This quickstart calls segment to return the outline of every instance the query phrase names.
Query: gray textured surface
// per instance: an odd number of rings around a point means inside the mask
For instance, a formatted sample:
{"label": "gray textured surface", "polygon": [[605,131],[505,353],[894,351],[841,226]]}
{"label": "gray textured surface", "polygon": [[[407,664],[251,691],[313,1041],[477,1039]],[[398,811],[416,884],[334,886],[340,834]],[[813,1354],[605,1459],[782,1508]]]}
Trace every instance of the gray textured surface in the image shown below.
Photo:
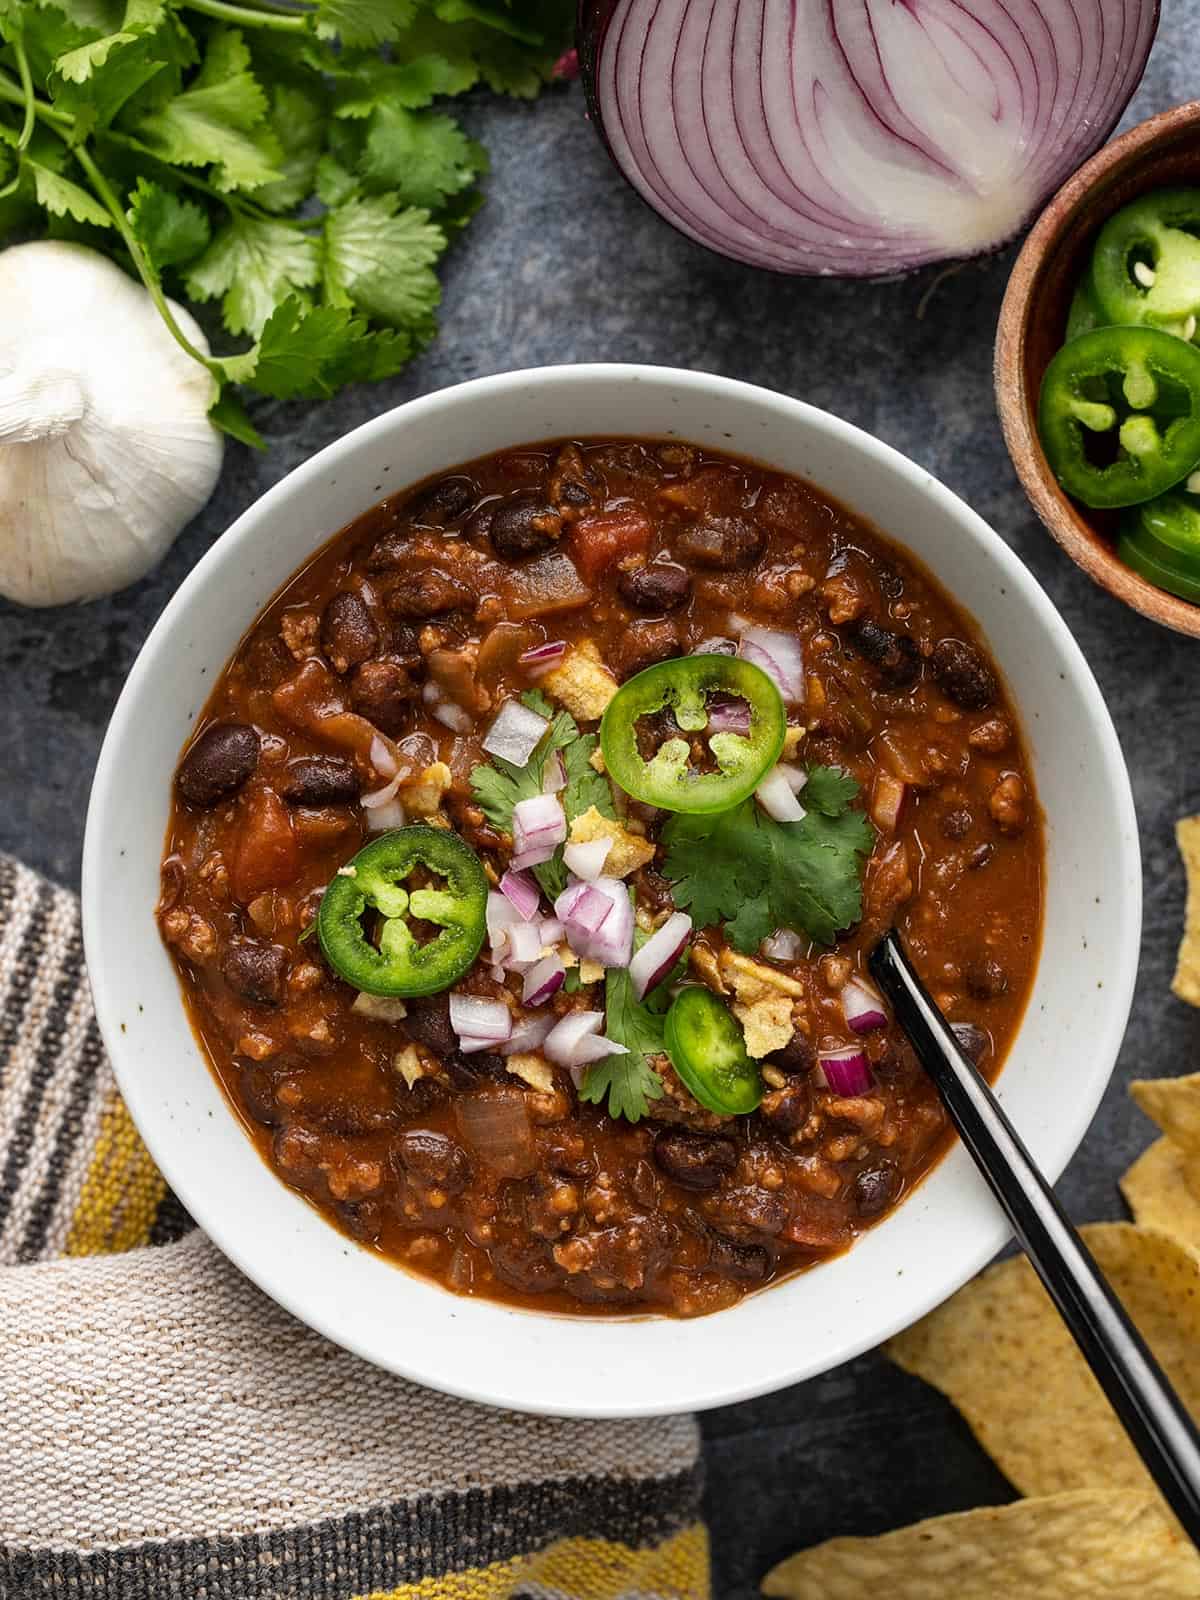
{"label": "gray textured surface", "polygon": [[[721,372],[803,397],[869,429],[922,463],[973,504],[1034,569],[1087,653],[1114,715],[1133,776],[1146,874],[1146,920],[1138,998],[1115,1082],[1060,1189],[1077,1220],[1121,1214],[1115,1179],[1150,1136],[1122,1087],[1130,1076],[1196,1064],[1200,1016],[1171,999],[1167,989],[1184,898],[1171,829],[1177,815],[1200,808],[1199,644],[1154,628],[1091,586],[1034,522],[1008,464],[992,405],[990,347],[1012,252],[946,278],[918,311],[934,275],[880,286],[777,279],[712,258],[656,221],[613,174],[584,120],[577,87],[532,106],[480,103],[470,116],[495,159],[488,204],[447,266],[443,337],[401,379],[315,407],[267,407],[257,417],[272,446],[264,458],[232,446],[217,495],[155,574],[131,591],[87,608],[35,613],[1,605],[0,844],[66,883],[76,882],[88,782],[110,710],[148,628],[194,561],[249,502],[313,450],[395,402],[471,376],[544,363],[627,358]],[[878,1531],[926,1515],[1008,1497],[1011,1491],[935,1393],[873,1355],[785,1393],[706,1417],[718,1594],[749,1597],[767,1564],[794,1549],[835,1533]],[[1200,0],[1169,0],[1149,73],[1127,120],[1138,120],[1195,92]]]}

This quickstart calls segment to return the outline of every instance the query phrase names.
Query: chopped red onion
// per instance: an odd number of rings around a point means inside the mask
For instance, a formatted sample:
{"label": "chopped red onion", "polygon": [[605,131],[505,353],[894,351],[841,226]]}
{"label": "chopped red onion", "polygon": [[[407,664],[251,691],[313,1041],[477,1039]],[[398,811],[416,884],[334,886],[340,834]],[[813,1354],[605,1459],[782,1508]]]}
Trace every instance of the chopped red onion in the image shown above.
{"label": "chopped red onion", "polygon": [[751,729],[751,715],[748,703],[743,699],[711,697],[707,704],[707,733],[728,732],[748,736]]}
{"label": "chopped red onion", "polygon": [[560,662],[567,649],[566,641],[558,640],[533,647],[523,652],[518,658],[518,664],[526,668],[530,677],[537,678]]}
{"label": "chopped red onion", "polygon": [[565,938],[565,930],[561,921],[556,917],[544,917],[539,924],[539,931],[544,946],[553,946],[562,942]]}
{"label": "chopped red onion", "polygon": [[522,994],[523,1004],[533,1007],[542,1005],[553,996],[565,981],[565,968],[560,958],[554,953],[536,962],[525,975]]}
{"label": "chopped red onion", "polygon": [[531,922],[518,922],[507,929],[507,952],[504,959],[506,965],[520,969],[529,966],[538,961],[542,951],[543,945],[539,929]]}
{"label": "chopped red onion", "polygon": [[803,650],[800,638],[790,633],[751,626],[742,631],[739,649],[742,658],[761,668],[776,684],[785,703],[791,705],[803,704],[805,697],[805,683]]}
{"label": "chopped red onion", "polygon": [[433,717],[455,732],[463,735],[474,728],[474,720],[465,709],[451,701],[445,701],[434,707]]}
{"label": "chopped red onion", "polygon": [[498,1053],[505,1056],[515,1053],[539,1050],[558,1019],[552,1011],[541,1011],[515,1019],[510,1038],[498,1047]]}
{"label": "chopped red onion", "polygon": [[679,959],[692,933],[691,918],[685,912],[674,912],[633,956],[629,966],[629,973],[636,998],[640,1001],[672,971]]}
{"label": "chopped red onion", "polygon": [[[627,966],[631,957],[634,920],[632,903],[625,885],[619,880],[612,878],[600,878],[593,884],[572,884],[556,902],[555,912],[562,922],[571,948],[579,957],[593,960],[606,967]],[[605,916],[597,930],[589,932],[574,919],[573,912],[578,899],[585,892],[606,896],[611,906],[611,914]]]}
{"label": "chopped red onion", "polygon": [[610,839],[599,838],[585,843],[576,842],[566,844],[563,854],[564,864],[576,877],[586,882],[591,882],[601,876],[605,862],[611,851],[612,843]]}
{"label": "chopped red onion", "polygon": [[484,736],[481,747],[487,753],[504,760],[519,768],[524,768],[549,727],[549,722],[516,699],[507,699]]}
{"label": "chopped red onion", "polygon": [[846,1023],[854,1033],[862,1035],[887,1025],[887,1018],[881,998],[873,988],[860,979],[851,979],[843,987],[839,995]]}
{"label": "chopped red onion", "polygon": [[613,911],[613,903],[609,897],[589,883],[579,883],[568,888],[555,903],[555,910],[567,929],[569,935],[576,930],[588,936],[595,934]]}
{"label": "chopped red onion", "polygon": [[908,785],[886,771],[878,770],[873,785],[869,811],[871,819],[880,830],[886,833],[894,833],[897,829],[902,815],[908,792]]}
{"label": "chopped red onion", "polygon": [[508,870],[501,877],[499,886],[501,894],[508,900],[525,921],[530,921],[537,915],[540,904],[540,891],[535,881],[525,873]]}
{"label": "chopped red onion", "polygon": [[372,738],[369,749],[369,758],[372,766],[383,777],[389,779],[395,777],[402,769],[390,742],[376,733]]}
{"label": "chopped red onion", "polygon": [[844,1049],[820,1053],[815,1074],[818,1080],[834,1094],[843,1097],[855,1097],[868,1091],[873,1084],[866,1052],[857,1046]]}
{"label": "chopped red onion", "polygon": [[567,835],[567,822],[561,802],[555,795],[539,794],[517,802],[513,809],[512,826],[514,845],[514,867],[518,870],[549,860]]}
{"label": "chopped red onion", "polygon": [[793,793],[798,795],[808,782],[808,774],[805,769],[787,763],[779,762],[777,770],[782,773]]}
{"label": "chopped red onion", "polygon": [[611,1055],[629,1053],[625,1047],[603,1037],[599,1031],[604,1021],[604,1013],[599,1011],[578,1011],[569,1013],[558,1022],[545,1039],[542,1047],[544,1053],[550,1060],[568,1068],[584,1065]]}
{"label": "chopped red onion", "polygon": [[401,774],[398,770],[395,775],[384,785],[380,788],[360,796],[360,804],[369,811],[377,807],[386,805],[394,799],[401,781]]}
{"label": "chopped red onion", "polygon": [[760,948],[762,955],[769,960],[786,963],[791,963],[801,959],[805,946],[805,942],[798,933],[789,928],[784,927],[778,929],[763,942]]}
{"label": "chopped red onion", "polygon": [[435,682],[429,679],[422,687],[422,701],[427,705],[433,705],[439,702],[442,697],[441,687]]}
{"label": "chopped red onion", "polygon": [[554,750],[544,764],[542,792],[556,794],[566,787],[567,779],[565,764],[560,750]]}
{"label": "chopped red onion", "polygon": [[451,1026],[466,1049],[468,1041],[473,1041],[473,1048],[479,1048],[485,1043],[498,1043],[508,1039],[511,1032],[511,1014],[505,1002],[451,991],[449,999],[449,1013]]}
{"label": "chopped red onion", "polygon": [[758,785],[755,792],[757,800],[774,820],[783,823],[801,822],[806,815],[805,809],[799,802],[782,768],[777,764]]}
{"label": "chopped red onion", "polygon": [[368,832],[379,833],[405,827],[406,814],[402,804],[397,798],[368,811],[365,819]]}

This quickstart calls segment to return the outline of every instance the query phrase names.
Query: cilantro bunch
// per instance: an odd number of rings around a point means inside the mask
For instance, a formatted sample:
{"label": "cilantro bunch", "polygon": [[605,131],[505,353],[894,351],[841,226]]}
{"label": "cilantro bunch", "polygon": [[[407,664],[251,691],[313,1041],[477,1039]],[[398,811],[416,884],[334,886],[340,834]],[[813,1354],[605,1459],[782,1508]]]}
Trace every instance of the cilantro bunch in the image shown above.
{"label": "cilantro bunch", "polygon": [[[496,91],[530,98],[548,80],[571,27],[572,0],[247,0],[0,0],[0,240],[45,234],[79,240],[114,256],[143,281],[176,341],[212,372],[218,388],[212,420],[246,442],[262,445],[233,389],[239,385],[278,399],[326,397],[349,382],[383,378],[398,371],[433,336],[440,291],[434,265],[480,203],[477,183],[487,155],[435,101],[484,83]],[[232,352],[207,356],[188,339],[170,310],[168,294],[218,304]]]}

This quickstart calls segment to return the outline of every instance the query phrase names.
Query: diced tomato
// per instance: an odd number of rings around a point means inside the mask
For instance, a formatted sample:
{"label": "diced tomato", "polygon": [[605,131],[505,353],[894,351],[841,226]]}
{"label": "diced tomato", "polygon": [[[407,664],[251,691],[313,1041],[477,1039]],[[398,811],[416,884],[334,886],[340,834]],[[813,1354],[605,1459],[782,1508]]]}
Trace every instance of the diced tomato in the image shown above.
{"label": "diced tomato", "polygon": [[244,905],[266,889],[287,886],[293,879],[299,866],[299,851],[290,814],[284,802],[270,788],[261,787],[248,791],[243,800],[232,874],[234,895]]}
{"label": "diced tomato", "polygon": [[599,513],[581,518],[574,526],[571,535],[571,550],[577,567],[587,583],[592,584],[625,556],[644,553],[649,545],[653,526],[642,510],[633,507],[616,511]]}

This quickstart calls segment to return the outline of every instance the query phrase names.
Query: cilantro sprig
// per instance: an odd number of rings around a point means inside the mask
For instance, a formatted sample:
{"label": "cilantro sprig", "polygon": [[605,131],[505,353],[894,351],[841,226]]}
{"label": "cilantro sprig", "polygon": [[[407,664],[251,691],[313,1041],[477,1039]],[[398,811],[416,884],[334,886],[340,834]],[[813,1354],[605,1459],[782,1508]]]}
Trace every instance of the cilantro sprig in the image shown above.
{"label": "cilantro sprig", "polygon": [[[394,374],[433,337],[440,290],[435,265],[476,207],[487,155],[434,101],[485,83],[498,92],[532,97],[548,78],[572,24],[572,0],[316,0],[312,4],[259,0],[0,0],[0,241],[38,233],[78,240],[112,255],[141,278],[175,340],[215,378],[214,422],[249,443],[262,444],[234,391],[236,385],[278,399],[323,397],[350,383]],[[218,304],[225,333],[243,346],[208,356],[171,308],[168,295]]]}
{"label": "cilantro sprig", "polygon": [[833,944],[838,933],[861,917],[863,867],[874,841],[874,831],[864,813],[850,809],[859,787],[851,777],[833,768],[813,767],[802,795],[807,814],[801,822],[776,823],[751,799],[723,814],[673,816],[664,829],[664,874],[674,882],[673,897],[699,927],[723,924],[730,942],[741,952],[753,953],[776,928],[787,926],[821,944]]}
{"label": "cilantro sprig", "polygon": [[[616,817],[609,782],[589,764],[597,743],[596,735],[582,735],[575,721],[567,711],[556,712],[539,690],[530,690],[521,697],[524,705],[550,721],[550,727],[524,768],[497,757],[471,770],[471,786],[476,802],[496,828],[511,831],[513,807],[520,801],[541,794],[546,762],[554,752],[561,752],[567,781],[560,795],[568,823],[594,806],[605,816]],[[532,869],[543,891],[552,900],[568,886],[561,846],[550,860]]]}
{"label": "cilantro sprig", "polygon": [[[664,1052],[664,1013],[670,997],[664,984],[643,1002],[636,1000],[628,970],[612,966],[605,975],[605,1034],[609,1039],[625,1046],[628,1053],[609,1056],[589,1066],[578,1094],[582,1100],[602,1105],[607,1101],[608,1115],[636,1122],[649,1114],[649,1103],[664,1097],[663,1080],[647,1058]],[[655,1004],[655,995],[662,996],[666,1004]]]}

